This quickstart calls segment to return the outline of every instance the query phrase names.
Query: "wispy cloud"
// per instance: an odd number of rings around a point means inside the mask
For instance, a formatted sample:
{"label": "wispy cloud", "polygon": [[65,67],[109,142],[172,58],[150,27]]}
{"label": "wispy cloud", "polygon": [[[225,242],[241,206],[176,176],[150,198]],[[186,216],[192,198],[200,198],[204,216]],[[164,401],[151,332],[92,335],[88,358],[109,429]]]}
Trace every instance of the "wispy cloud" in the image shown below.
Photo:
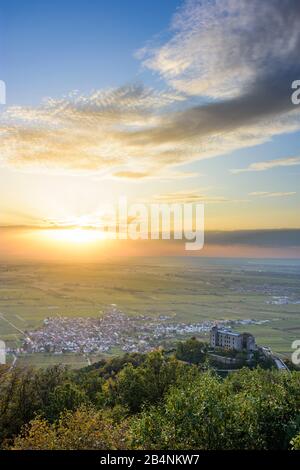
{"label": "wispy cloud", "polygon": [[111,178],[133,180],[137,181],[147,179],[171,180],[184,179],[189,178],[193,178],[198,177],[204,175],[197,172],[171,171],[167,171],[163,172],[161,171],[156,173],[150,170],[146,171],[142,171],[140,172],[132,170],[119,170],[121,171],[116,171],[106,177]]}
{"label": "wispy cloud", "polygon": [[264,2],[257,0],[216,0],[213,1],[187,0],[174,16],[170,30],[171,37],[166,41],[159,44],[150,43],[138,52],[137,56],[142,60],[145,66],[157,72],[176,90],[195,96],[208,96],[213,98],[238,96],[244,94],[247,89],[252,87],[258,78],[263,81],[270,76],[270,69],[274,79],[279,71],[287,71],[297,63],[300,39],[299,23],[300,9],[298,0],[275,0]]}
{"label": "wispy cloud", "polygon": [[181,191],[169,192],[154,195],[151,202],[166,203],[170,204],[175,203],[191,203],[195,202],[212,203],[220,203],[225,202],[228,200],[221,196],[213,196],[204,191],[202,192],[196,189],[186,191],[186,190]]}
{"label": "wispy cloud", "polygon": [[278,159],[266,161],[253,163],[246,168],[240,169],[234,169],[230,170],[232,174],[237,174],[247,172],[251,172],[264,171],[275,168],[280,167],[287,167],[291,166],[300,165],[300,157],[290,157],[286,158]]}
{"label": "wispy cloud", "polygon": [[293,106],[290,99],[290,83],[300,75],[299,51],[300,47],[300,5],[298,0],[274,0],[268,2],[241,0],[220,0],[205,2],[195,0],[186,2],[172,20],[171,39],[156,47],[148,46],[138,53],[145,66],[160,74],[166,84],[166,90],[160,91],[141,86],[125,86],[119,89],[95,91],[89,95],[71,94],[59,100],[49,99],[38,107],[10,107],[0,117],[0,164],[29,170],[96,172],[100,175],[137,180],[171,172],[170,178],[177,174],[173,167],[198,160],[226,154],[233,150],[260,144],[279,134],[300,130],[299,107]]}
{"label": "wispy cloud", "polygon": [[296,192],[273,192],[263,191],[259,191],[257,192],[253,192],[249,193],[250,196],[257,197],[265,197],[269,198],[278,197],[287,197],[292,196],[296,194]]}

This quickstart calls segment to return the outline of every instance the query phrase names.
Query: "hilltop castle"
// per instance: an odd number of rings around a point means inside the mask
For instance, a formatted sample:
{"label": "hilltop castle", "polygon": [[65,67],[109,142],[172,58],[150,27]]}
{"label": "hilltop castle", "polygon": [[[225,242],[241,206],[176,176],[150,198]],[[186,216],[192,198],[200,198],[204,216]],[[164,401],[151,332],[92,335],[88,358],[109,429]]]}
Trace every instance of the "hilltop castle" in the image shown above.
{"label": "hilltop castle", "polygon": [[221,347],[225,349],[232,349],[237,351],[241,351],[245,350],[249,352],[254,351],[257,349],[254,336],[248,333],[240,333],[229,330],[215,326],[211,329],[210,336],[210,344],[213,348],[217,347]]}

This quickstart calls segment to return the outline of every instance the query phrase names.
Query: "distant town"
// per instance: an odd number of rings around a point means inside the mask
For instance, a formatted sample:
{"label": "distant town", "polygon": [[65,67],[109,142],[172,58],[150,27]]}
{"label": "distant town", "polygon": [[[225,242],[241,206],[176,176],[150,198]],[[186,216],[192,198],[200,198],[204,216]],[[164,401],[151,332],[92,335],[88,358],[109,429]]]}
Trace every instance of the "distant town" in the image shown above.
{"label": "distant town", "polygon": [[[198,334],[209,333],[216,322],[211,320],[198,323],[188,323],[176,322],[176,316],[170,316],[162,315],[155,318],[143,315],[135,316],[127,316],[113,304],[103,316],[95,317],[67,317],[58,315],[46,318],[40,328],[30,331],[26,331],[22,346],[16,350],[10,351],[16,353],[50,353],[54,354],[73,353],[89,354],[110,352],[114,348],[118,348],[125,352],[148,352],[164,342],[179,338],[189,337]],[[263,324],[268,320],[243,319],[245,320],[226,320],[217,322],[219,328],[230,328],[237,325]]]}

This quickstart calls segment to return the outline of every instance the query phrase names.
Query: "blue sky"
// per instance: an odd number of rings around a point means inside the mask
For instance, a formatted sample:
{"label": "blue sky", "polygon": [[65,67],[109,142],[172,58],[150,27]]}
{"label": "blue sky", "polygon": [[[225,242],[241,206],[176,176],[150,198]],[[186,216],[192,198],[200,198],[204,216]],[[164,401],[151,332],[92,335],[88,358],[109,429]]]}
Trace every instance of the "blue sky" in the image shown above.
{"label": "blue sky", "polygon": [[8,1],[0,0],[0,49],[1,77],[7,84],[7,106],[0,108],[0,120],[3,136],[0,146],[0,207],[3,225],[27,225],[65,221],[99,213],[100,202],[110,202],[125,194],[134,201],[167,200],[198,200],[206,203],[207,228],[215,230],[282,228],[299,228],[300,129],[299,108],[291,106],[291,79],[300,79],[299,51],[300,41],[299,25],[300,13],[298,0],[287,0],[288,9],[278,0],[263,3],[258,0],[235,2],[231,0],[201,1],[150,0],[72,1]]}
{"label": "blue sky", "polygon": [[120,86],[133,80],[146,80],[150,82],[154,79],[150,73],[143,73],[139,61],[134,58],[134,51],[158,33],[160,34],[167,30],[171,16],[181,2],[173,0],[165,1],[154,0],[150,1],[125,0],[101,1],[57,1],[45,2],[29,0],[25,1],[2,1],[1,9],[4,29],[2,34],[5,44],[4,60],[1,67],[3,78],[8,85],[8,94],[9,104],[37,104],[46,96],[57,97],[74,89],[79,89],[84,93],[96,88]]}

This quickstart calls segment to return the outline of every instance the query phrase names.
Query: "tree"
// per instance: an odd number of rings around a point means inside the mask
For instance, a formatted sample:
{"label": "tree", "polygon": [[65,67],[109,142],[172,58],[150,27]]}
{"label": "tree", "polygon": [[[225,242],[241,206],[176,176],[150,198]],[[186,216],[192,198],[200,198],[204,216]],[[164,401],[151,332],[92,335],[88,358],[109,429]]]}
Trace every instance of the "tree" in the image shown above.
{"label": "tree", "polygon": [[291,442],[292,448],[294,450],[300,450],[300,433],[295,437],[293,438]]}
{"label": "tree", "polygon": [[0,368],[0,438],[3,446],[15,449],[123,449],[127,448],[160,449],[285,449],[292,447],[297,450],[300,445],[300,376],[298,372],[286,373],[275,370],[250,369],[246,368],[236,371],[223,380],[213,371],[201,371],[199,367],[182,362],[173,357],[166,357],[162,351],[152,351],[140,359],[136,356],[126,364],[122,358],[106,365],[71,372],[63,368],[50,368],[46,370]]}
{"label": "tree", "polygon": [[131,413],[139,412],[143,404],[151,404],[156,403],[161,400],[171,385],[176,383],[178,377],[180,377],[187,366],[180,363],[174,358],[166,358],[161,351],[153,351],[147,355],[146,359],[140,366],[135,367],[131,364],[127,364],[117,375],[115,378],[111,378],[103,385],[107,405],[120,404],[128,408]]}
{"label": "tree", "polygon": [[198,364],[204,362],[206,355],[206,351],[207,347],[204,343],[199,341],[194,337],[184,342],[178,342],[176,352],[176,358],[180,360],[195,364]]}
{"label": "tree", "polygon": [[15,368],[11,371],[7,368],[2,368],[0,372],[0,444],[4,440],[18,433],[23,425],[29,421],[38,413],[45,412],[49,402],[51,394],[55,388],[66,380],[68,373],[66,369],[59,366],[55,366],[44,370],[38,370],[31,368]]}
{"label": "tree", "polygon": [[288,448],[286,436],[288,426],[295,421],[299,413],[300,403],[300,378],[298,373],[286,374],[275,371],[269,371],[244,369],[231,375],[223,381],[211,372],[206,372],[190,378],[187,382],[186,377],[177,386],[171,387],[164,400],[159,406],[144,409],[140,415],[133,420],[132,445],[138,448],[153,449],[280,449]]}
{"label": "tree", "polygon": [[58,418],[63,411],[70,410],[75,410],[82,405],[87,403],[88,399],[86,393],[82,390],[75,384],[70,382],[66,382],[61,385],[58,385],[51,393],[49,399],[49,403],[46,408],[46,415],[50,420],[54,420]]}
{"label": "tree", "polygon": [[74,411],[67,411],[62,414],[60,419],[55,423],[51,423],[41,417],[37,417],[24,427],[23,431],[20,436],[16,437],[10,449],[14,450],[104,450],[125,449],[127,446],[126,438],[128,426],[125,420],[122,424],[116,424],[109,415],[93,408],[82,407]]}

